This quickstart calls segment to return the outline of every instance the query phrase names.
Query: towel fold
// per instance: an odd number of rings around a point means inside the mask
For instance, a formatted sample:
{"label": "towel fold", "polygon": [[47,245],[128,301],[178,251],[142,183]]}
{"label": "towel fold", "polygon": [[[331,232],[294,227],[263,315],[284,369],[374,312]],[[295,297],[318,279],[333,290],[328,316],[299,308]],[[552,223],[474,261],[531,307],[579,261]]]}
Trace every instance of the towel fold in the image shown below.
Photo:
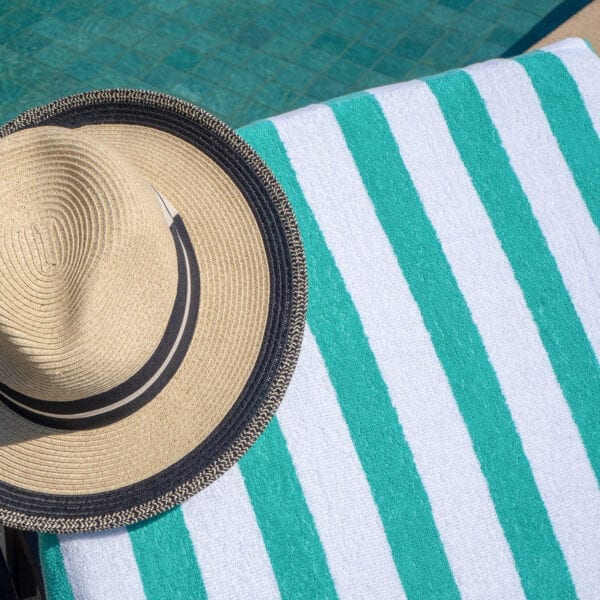
{"label": "towel fold", "polygon": [[306,331],[298,365],[279,411],[263,435],[238,464],[208,488],[169,513],[130,528],[84,535],[40,536],[49,600],[332,598],[599,598],[600,574],[600,60],[582,40],[570,39],[515,59],[490,61],[422,80],[386,86],[306,108],[248,126],[239,132],[268,163],[288,194],[299,224],[307,256],[309,297]]}

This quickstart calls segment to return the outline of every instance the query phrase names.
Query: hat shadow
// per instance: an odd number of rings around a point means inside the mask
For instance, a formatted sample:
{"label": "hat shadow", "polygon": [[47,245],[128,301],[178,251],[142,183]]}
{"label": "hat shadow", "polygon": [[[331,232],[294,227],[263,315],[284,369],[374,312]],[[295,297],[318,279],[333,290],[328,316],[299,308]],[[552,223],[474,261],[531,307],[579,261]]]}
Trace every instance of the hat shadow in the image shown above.
{"label": "hat shadow", "polygon": [[[35,440],[52,436],[64,432],[64,430],[53,430],[52,428],[31,423],[25,418],[15,413],[14,416],[23,422],[23,427],[0,427],[0,447],[8,447]],[[0,420],[4,417],[3,410],[13,411],[12,409],[3,404],[0,408]],[[36,432],[31,426],[38,427]],[[16,420],[11,419],[11,424]],[[46,431],[41,431],[42,427]]]}
{"label": "hat shadow", "polygon": [[[8,386],[0,386],[0,422],[4,426],[0,426],[0,447],[6,447],[21,443],[64,433],[68,430],[48,426],[37,423],[20,414],[2,394],[2,387],[9,390]],[[26,364],[31,362],[31,358],[17,343],[16,345],[7,332],[0,329],[0,348],[11,348],[10,364]],[[36,369],[36,378],[40,387],[51,387],[53,382],[51,374],[41,369]]]}

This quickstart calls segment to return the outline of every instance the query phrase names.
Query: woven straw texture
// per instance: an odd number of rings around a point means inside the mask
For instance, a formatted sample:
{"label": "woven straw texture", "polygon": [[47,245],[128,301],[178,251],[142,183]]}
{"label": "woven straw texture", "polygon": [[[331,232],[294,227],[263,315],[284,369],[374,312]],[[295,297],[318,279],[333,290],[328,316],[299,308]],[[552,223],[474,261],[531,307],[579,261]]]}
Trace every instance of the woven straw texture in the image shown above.
{"label": "woven straw texture", "polygon": [[[3,275],[1,340],[3,353],[0,380],[13,389],[47,400],[67,400],[105,391],[132,374],[148,358],[162,334],[173,303],[176,280],[173,243],[152,189],[158,190],[181,215],[197,257],[201,281],[200,308],[195,332],[182,365],[158,396],[131,415],[115,423],[82,431],[62,431],[32,423],[0,404],[0,478],[6,489],[0,516],[4,523],[18,527],[62,531],[103,528],[139,520],[171,507],[214,480],[247,450],[273,415],[293,371],[303,327],[306,296],[303,253],[293,214],[277,182],[250,148],[226,126],[196,107],[161,94],[119,90],[85,94],[30,111],[2,129],[3,170],[0,186],[3,243],[0,258],[11,267]],[[129,109],[138,121],[108,123],[94,114],[100,105]],[[161,114],[165,119],[205,132],[201,141],[161,128]],[[72,109],[84,114],[73,130],[51,126]],[[261,190],[261,206],[271,209],[268,223],[247,198],[254,188]],[[211,140],[221,143],[217,164]],[[242,185],[231,176],[238,172],[246,173]],[[206,447],[200,461],[191,455]]]}

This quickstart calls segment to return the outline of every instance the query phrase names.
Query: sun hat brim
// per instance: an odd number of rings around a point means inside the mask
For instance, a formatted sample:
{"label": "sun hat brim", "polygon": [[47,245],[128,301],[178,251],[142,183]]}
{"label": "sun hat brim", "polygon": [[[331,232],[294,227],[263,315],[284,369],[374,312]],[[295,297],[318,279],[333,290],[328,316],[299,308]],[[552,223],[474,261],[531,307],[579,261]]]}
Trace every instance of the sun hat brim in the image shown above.
{"label": "sun hat brim", "polygon": [[154,400],[115,424],[84,431],[57,430],[31,422],[0,403],[0,522],[11,527],[58,533],[98,530],[130,524],[163,512],[203,489],[239,460],[269,423],[285,392],[297,360],[303,332],[307,298],[306,266],[298,227],[286,195],[264,163],[237,134],[211,114],[187,102],[161,93],[135,90],[104,90],[75,95],[26,112],[0,129],[0,138],[25,128],[48,125],[75,128],[119,149],[173,205],[185,224],[199,261],[202,284],[201,309],[192,341],[175,377]]}

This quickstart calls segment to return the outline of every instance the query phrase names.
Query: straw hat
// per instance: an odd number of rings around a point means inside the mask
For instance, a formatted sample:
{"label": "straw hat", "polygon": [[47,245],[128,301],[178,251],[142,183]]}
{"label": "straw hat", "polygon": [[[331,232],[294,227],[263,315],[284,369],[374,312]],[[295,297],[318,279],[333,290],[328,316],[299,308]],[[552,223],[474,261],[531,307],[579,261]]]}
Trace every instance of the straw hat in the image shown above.
{"label": "straw hat", "polygon": [[86,531],[125,525],[166,511],[211,483],[245,453],[270,421],[289,382],[299,352],[306,307],[306,271],[299,232],[288,201],[272,174],[249,146],[227,126],[195,105],[160,93],[129,90],[105,90],[76,95],[27,111],[0,130],[0,522],[11,527],[56,532]]}

